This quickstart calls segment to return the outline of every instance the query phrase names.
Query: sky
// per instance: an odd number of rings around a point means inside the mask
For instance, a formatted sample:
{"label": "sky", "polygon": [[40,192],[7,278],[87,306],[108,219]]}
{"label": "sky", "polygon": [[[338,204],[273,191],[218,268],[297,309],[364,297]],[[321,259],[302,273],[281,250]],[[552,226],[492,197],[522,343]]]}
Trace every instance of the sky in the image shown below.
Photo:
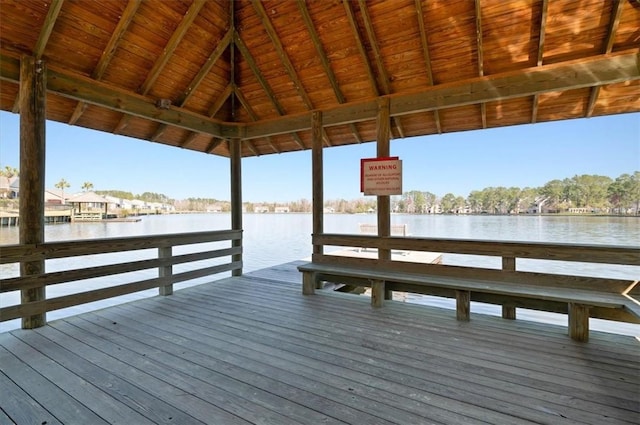
{"label": "sky", "polygon": [[[417,190],[426,191],[442,196],[447,193],[467,197],[471,191],[492,187],[539,187],[554,179],[562,179],[584,174],[604,175],[614,179],[622,174],[640,171],[640,113],[560,121],[391,140],[391,155],[400,157],[403,162],[403,191]],[[63,178],[72,186],[65,190],[71,193],[81,191],[83,183],[90,182],[95,190],[120,190],[137,194],[148,192],[162,193],[174,199],[201,198],[230,200],[229,159],[221,157],[48,121],[46,128],[46,189],[52,189]],[[243,202],[287,202],[312,198],[311,171],[311,150],[244,158],[242,165]],[[360,192],[360,159],[376,157],[376,143],[366,143],[324,149],[324,198],[353,200],[364,197]],[[19,168],[19,115],[0,111],[0,168],[7,166]]]}

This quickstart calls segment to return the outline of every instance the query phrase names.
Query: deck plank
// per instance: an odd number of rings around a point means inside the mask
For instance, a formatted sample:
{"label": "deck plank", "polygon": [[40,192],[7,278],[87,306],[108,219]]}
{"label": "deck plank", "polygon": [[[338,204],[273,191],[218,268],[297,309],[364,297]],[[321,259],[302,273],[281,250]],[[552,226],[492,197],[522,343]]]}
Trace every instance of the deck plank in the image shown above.
{"label": "deck plank", "polygon": [[282,424],[305,423],[397,424],[474,423],[511,424],[546,423],[635,424],[640,414],[640,361],[638,340],[630,337],[593,331],[588,344],[570,341],[564,327],[472,313],[470,323],[456,322],[455,311],[388,300],[383,309],[371,309],[367,297],[322,291],[313,296],[301,296],[300,277],[294,262],[176,291],[173,296],[148,298],[51,322],[49,326],[32,331],[20,330],[0,334],[0,386],[4,396],[0,401],[0,421],[11,423],[68,423],[74,413],[84,423],[169,423]]}

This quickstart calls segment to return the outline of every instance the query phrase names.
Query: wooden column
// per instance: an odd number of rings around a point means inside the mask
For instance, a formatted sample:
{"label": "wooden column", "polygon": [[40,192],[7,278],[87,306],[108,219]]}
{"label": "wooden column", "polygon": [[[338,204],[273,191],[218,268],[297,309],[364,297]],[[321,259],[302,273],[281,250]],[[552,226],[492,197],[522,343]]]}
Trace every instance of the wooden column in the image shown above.
{"label": "wooden column", "polygon": [[[314,111],[312,115],[312,204],[313,226],[312,232],[314,236],[323,234],[323,206],[324,202],[323,189],[323,169],[322,124],[323,117],[321,111]],[[323,245],[319,245],[313,244],[313,254],[323,254]]]}
{"label": "wooden column", "polygon": [[[23,56],[21,60],[19,97],[20,113],[20,161],[19,228],[19,243],[25,245],[44,243],[44,193],[45,171],[46,83],[46,74],[44,62],[33,57]],[[21,276],[37,275],[45,272],[44,260],[21,262],[20,269]],[[21,290],[21,303],[46,300],[46,287]],[[29,329],[40,327],[46,325],[46,313],[22,318],[22,328]]]}
{"label": "wooden column", "polygon": [[[390,157],[390,104],[388,98],[384,97],[378,100],[377,127],[377,157]],[[377,196],[377,209],[378,237],[386,237],[390,236],[390,195]],[[377,257],[381,260],[391,260],[391,250],[387,249],[379,249]],[[392,299],[392,291],[385,290],[384,299]]]}
{"label": "wooden column", "polygon": [[589,306],[583,304],[573,303],[569,303],[568,308],[568,322],[569,334],[572,339],[581,342],[588,342],[589,338]]}
{"label": "wooden column", "polygon": [[[241,139],[232,139],[230,142],[230,149],[231,163],[230,167],[231,179],[231,226],[233,230],[242,230],[242,195],[241,172]],[[242,247],[242,237],[241,239],[232,241],[232,247]],[[232,261],[242,261],[242,253],[232,255]],[[232,270],[232,276],[242,276],[242,268]]]}
{"label": "wooden column", "polygon": [[[504,319],[515,320],[516,318],[516,307],[513,305],[504,304],[506,305],[502,305],[502,316]],[[512,257],[502,257],[502,270],[507,271],[516,271],[516,258]]]}

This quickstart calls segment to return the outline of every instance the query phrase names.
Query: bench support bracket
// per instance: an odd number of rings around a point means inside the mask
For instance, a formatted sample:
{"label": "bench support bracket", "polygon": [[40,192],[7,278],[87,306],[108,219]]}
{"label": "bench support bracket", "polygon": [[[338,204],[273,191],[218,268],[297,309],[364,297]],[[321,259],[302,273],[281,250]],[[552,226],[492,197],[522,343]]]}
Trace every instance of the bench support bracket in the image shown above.
{"label": "bench support bracket", "polygon": [[457,320],[462,321],[470,321],[470,291],[457,290],[455,291],[456,297],[456,316]]}

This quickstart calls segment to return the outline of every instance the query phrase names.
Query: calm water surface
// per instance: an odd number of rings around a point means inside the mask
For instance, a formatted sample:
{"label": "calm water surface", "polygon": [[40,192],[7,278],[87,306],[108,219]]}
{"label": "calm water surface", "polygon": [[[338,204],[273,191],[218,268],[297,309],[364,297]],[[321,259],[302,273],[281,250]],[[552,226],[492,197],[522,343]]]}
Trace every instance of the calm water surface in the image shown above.
{"label": "calm water surface", "polygon": [[[632,217],[520,216],[454,216],[393,214],[392,224],[407,224],[409,233],[414,236],[446,238],[524,241],[640,246],[640,220]],[[244,272],[251,271],[309,257],[311,253],[312,216],[308,214],[245,214],[243,218],[244,236]],[[45,229],[46,242],[68,240],[119,237],[229,229],[231,224],[230,214],[191,214],[142,217],[140,222],[120,223],[81,223],[49,225]],[[640,279],[640,268],[632,266],[610,266],[530,260],[519,260],[517,268],[524,270],[582,274],[605,277],[632,279]],[[101,264],[114,260],[127,261],[153,257],[155,250],[113,255],[92,258],[53,260],[47,262],[47,272]],[[358,233],[359,223],[376,223],[374,214],[327,214],[324,218],[324,231],[330,233]],[[500,268],[500,258],[444,254],[443,263]],[[0,228],[0,245],[18,243],[18,228]],[[434,303],[449,308],[453,307],[452,300],[409,295],[409,301]],[[639,326],[604,322],[608,330],[627,332],[638,335]],[[0,279],[17,276],[19,272],[16,265],[0,265]],[[535,312],[532,319],[566,323],[566,317]],[[49,320],[78,312],[88,307],[78,307],[48,313]],[[19,302],[19,294],[3,294],[0,305],[12,305]],[[48,290],[48,296],[55,296],[70,291],[51,286]],[[157,291],[151,290],[125,297],[126,299],[155,295]],[[19,326],[18,321],[0,323],[0,331]],[[154,276],[152,271],[134,273],[137,279]],[[96,303],[94,307],[102,307],[119,301],[113,300]],[[83,289],[91,287],[89,283],[83,282],[65,286],[82,285]],[[499,314],[492,307],[488,307],[487,314]],[[94,287],[108,284],[97,279]],[[189,283],[204,283],[207,278]],[[177,289],[190,284],[176,285]]]}

